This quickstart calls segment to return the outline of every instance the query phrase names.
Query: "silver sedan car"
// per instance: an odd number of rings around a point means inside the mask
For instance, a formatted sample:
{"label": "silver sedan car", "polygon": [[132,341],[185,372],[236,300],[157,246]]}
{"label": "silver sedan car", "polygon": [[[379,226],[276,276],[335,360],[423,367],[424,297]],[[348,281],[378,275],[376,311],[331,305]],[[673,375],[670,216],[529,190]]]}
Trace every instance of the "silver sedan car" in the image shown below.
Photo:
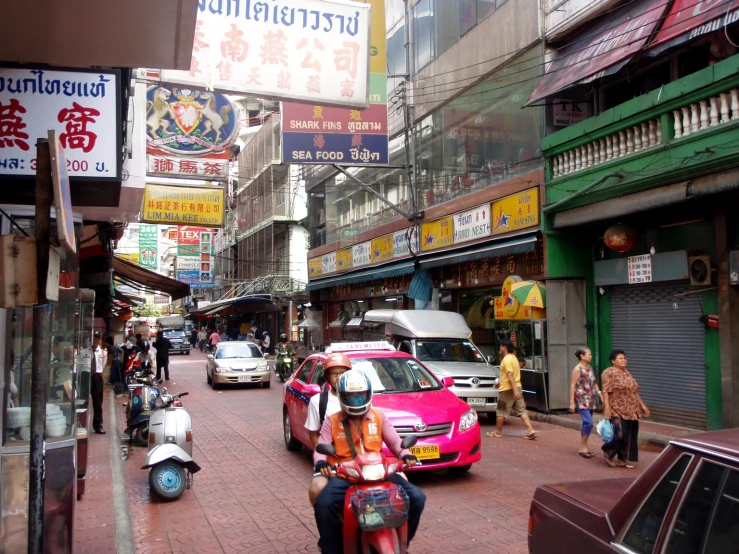
{"label": "silver sedan car", "polygon": [[259,348],[255,343],[248,341],[219,342],[214,353],[207,356],[206,374],[207,382],[215,389],[222,384],[260,383],[266,388],[270,388],[271,374],[268,364]]}

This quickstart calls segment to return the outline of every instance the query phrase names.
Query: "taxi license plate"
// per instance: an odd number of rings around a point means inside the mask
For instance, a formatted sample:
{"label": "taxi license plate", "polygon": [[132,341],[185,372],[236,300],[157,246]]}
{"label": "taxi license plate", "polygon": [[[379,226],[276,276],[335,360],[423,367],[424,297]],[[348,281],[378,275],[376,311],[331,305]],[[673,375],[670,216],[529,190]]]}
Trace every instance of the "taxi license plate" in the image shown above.
{"label": "taxi license plate", "polygon": [[410,448],[410,452],[420,460],[436,459],[440,457],[440,449],[438,445],[424,445],[422,446],[416,446]]}
{"label": "taxi license plate", "polygon": [[487,402],[487,398],[469,398],[468,397],[467,402],[470,406],[485,406]]}

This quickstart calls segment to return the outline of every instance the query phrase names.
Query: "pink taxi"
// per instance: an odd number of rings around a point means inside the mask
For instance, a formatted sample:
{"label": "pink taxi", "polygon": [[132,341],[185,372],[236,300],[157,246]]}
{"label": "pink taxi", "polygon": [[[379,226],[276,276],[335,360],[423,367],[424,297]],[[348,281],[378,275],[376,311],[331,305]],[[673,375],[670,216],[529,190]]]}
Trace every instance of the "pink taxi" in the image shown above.
{"label": "pink taxi", "polygon": [[[343,351],[351,361],[353,370],[361,370],[367,374],[373,384],[373,406],[384,412],[401,437],[411,434],[418,436],[418,444],[410,450],[424,463],[412,470],[451,468],[460,473],[468,471],[474,463],[481,459],[481,434],[476,412],[447,388],[453,385],[453,378],[439,379],[420,362],[408,354],[396,351],[388,342],[338,343],[331,345],[331,351]],[[310,398],[319,393],[323,378],[323,365],[327,355],[323,353],[310,356],[286,382],[284,388],[283,423],[285,444],[289,450],[298,450],[302,445],[312,448],[308,432],[304,426],[307,417]]]}

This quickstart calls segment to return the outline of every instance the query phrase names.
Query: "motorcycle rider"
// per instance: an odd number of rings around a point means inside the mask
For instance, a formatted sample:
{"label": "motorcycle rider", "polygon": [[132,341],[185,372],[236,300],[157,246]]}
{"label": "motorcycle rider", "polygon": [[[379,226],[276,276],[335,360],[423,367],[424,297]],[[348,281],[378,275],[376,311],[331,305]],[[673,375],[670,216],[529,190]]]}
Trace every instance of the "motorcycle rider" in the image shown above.
{"label": "motorcycle rider", "polygon": [[134,363],[139,362],[141,367],[141,370],[153,374],[154,365],[152,356],[150,352],[150,346],[148,341],[142,341],[140,345],[141,350],[136,354]]}
{"label": "motorcycle rider", "polygon": [[[329,461],[327,456],[314,452],[314,471],[330,478],[334,463],[350,461],[354,457],[352,451],[359,453],[370,452],[381,452],[384,442],[394,455],[411,467],[418,463],[418,459],[406,449],[401,449],[402,440],[385,415],[379,409],[371,408],[372,388],[370,380],[363,371],[347,371],[339,378],[338,395],[341,411],[327,417],[321,428],[318,443],[334,444],[337,456]],[[341,554],[343,550],[343,525],[341,519],[347,490],[352,484],[341,478],[331,478],[319,495],[314,508],[317,526],[321,537],[319,542],[322,554]],[[417,530],[426,499],[424,492],[395,473],[387,479],[405,490],[409,501],[408,528],[408,543],[412,540]],[[346,438],[351,435],[351,445]]]}
{"label": "motorcycle rider", "polygon": [[[325,418],[341,411],[341,407],[337,393],[339,379],[347,371],[351,369],[351,363],[348,357],[342,353],[332,353],[324,363],[324,378],[326,382],[321,393],[313,396],[309,402],[307,418],[305,424],[311,442],[314,448],[318,443],[319,433]],[[312,480],[309,489],[309,497],[311,505],[315,505],[317,497],[329,481],[324,475],[316,475]]]}
{"label": "motorcycle rider", "polygon": [[277,346],[276,351],[278,357],[275,366],[275,371],[279,374],[283,361],[283,353],[288,356],[292,356],[292,348],[290,344],[287,340],[287,335],[284,333],[282,333],[279,338],[279,342]]}
{"label": "motorcycle rider", "polygon": [[208,334],[206,328],[202,327],[198,333],[198,345],[202,351],[205,345],[207,345],[208,338]]}

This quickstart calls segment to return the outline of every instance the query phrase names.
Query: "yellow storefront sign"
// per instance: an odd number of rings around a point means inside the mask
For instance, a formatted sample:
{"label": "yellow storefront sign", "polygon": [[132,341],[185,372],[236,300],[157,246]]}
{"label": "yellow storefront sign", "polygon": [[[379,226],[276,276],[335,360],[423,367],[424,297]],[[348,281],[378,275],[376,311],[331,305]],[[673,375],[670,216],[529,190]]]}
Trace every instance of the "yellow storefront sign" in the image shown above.
{"label": "yellow storefront sign", "polygon": [[141,215],[141,222],[172,224],[189,224],[206,225],[210,227],[218,227],[223,226],[224,218],[224,194],[223,189],[213,187],[203,188],[176,186],[152,185],[146,184]]}
{"label": "yellow storefront sign", "polygon": [[517,230],[539,225],[540,220],[539,215],[539,201],[538,188],[533,188],[522,192],[505,197],[493,202],[492,207],[492,213],[493,235],[502,234]]}
{"label": "yellow storefront sign", "polygon": [[353,267],[353,248],[349,247],[336,252],[336,267],[337,271],[345,271]]}
{"label": "yellow storefront sign", "polygon": [[116,254],[116,256],[129,260],[138,265],[140,262],[140,254],[138,253],[119,253],[121,254]]}
{"label": "yellow storefront sign", "polygon": [[391,234],[371,240],[371,250],[370,255],[372,264],[393,259],[394,245],[393,235]]}
{"label": "yellow storefront sign", "polygon": [[452,216],[447,216],[440,219],[432,221],[427,223],[423,223],[421,227],[421,251],[428,251],[452,245],[453,243],[453,220]]}
{"label": "yellow storefront sign", "polygon": [[322,256],[309,259],[309,279],[317,278],[322,275]]}

